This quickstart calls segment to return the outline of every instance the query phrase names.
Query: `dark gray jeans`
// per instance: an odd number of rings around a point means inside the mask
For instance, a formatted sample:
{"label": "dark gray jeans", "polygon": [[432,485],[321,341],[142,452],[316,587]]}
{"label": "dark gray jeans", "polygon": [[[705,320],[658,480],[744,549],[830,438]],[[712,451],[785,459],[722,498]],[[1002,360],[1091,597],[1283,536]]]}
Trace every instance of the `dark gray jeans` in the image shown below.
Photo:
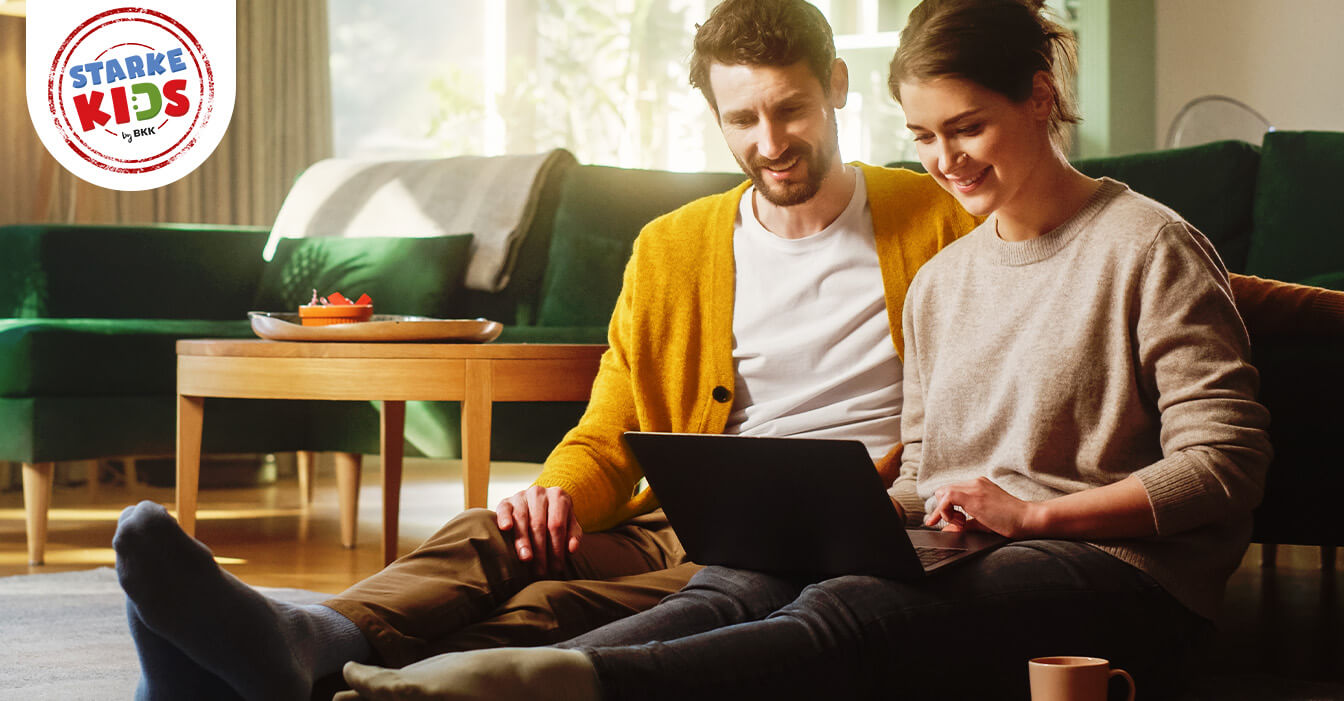
{"label": "dark gray jeans", "polygon": [[817,583],[719,567],[703,569],[687,586],[652,609],[604,627],[561,645],[587,652],[596,667],[606,699],[852,699],[875,698],[999,699],[1028,698],[1027,661],[1034,656],[1086,655],[1106,658],[1133,673],[1142,698],[1161,698],[1174,694],[1185,653],[1212,630],[1209,622],[1183,607],[1143,572],[1091,546],[1067,541],[1038,540],[1014,543],[915,583],[846,575]]}

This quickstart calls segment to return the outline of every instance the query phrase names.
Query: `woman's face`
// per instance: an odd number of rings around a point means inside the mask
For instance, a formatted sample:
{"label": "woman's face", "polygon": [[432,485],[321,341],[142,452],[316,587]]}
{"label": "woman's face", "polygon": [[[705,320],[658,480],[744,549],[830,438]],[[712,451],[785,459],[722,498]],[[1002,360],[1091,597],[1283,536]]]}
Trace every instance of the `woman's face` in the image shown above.
{"label": "woman's face", "polygon": [[1033,91],[1033,95],[1020,103],[971,81],[956,77],[943,77],[925,81],[901,82],[899,94],[921,163],[940,185],[954,196],[967,211],[980,217],[1022,203],[1023,185],[1029,183],[1043,157],[1050,153],[1048,89]]}

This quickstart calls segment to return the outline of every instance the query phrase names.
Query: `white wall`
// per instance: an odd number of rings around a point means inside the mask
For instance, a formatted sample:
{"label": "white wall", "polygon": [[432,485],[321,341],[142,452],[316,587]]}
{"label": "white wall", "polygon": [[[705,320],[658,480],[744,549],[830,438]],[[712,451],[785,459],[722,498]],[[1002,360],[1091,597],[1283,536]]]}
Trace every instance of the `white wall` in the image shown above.
{"label": "white wall", "polygon": [[1344,130],[1344,0],[1156,0],[1156,136],[1160,143],[1175,115],[1186,102],[1203,94],[1221,94],[1241,100],[1262,113],[1279,130]]}

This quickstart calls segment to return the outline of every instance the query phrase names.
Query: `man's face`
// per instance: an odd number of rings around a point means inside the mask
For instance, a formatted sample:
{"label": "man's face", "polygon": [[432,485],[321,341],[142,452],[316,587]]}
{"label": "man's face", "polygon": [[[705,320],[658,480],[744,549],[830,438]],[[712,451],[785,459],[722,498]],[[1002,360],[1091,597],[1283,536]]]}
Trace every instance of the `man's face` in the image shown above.
{"label": "man's face", "polygon": [[779,206],[791,206],[807,202],[818,192],[825,177],[839,159],[835,108],[843,104],[844,95],[829,96],[804,60],[786,67],[713,64],[709,72],[709,81],[717,102],[719,122],[728,146],[742,169],[752,180],[758,192],[770,202]]}

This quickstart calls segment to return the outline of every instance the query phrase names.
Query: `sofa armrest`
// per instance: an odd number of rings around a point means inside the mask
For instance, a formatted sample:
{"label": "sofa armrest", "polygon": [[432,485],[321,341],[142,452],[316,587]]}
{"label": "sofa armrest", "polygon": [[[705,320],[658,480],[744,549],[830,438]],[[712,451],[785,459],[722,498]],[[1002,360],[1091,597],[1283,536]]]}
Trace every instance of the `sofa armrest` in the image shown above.
{"label": "sofa armrest", "polygon": [[1309,285],[1289,283],[1252,276],[1232,275],[1230,280],[1238,309],[1253,340],[1273,340],[1344,339],[1344,292]]}

